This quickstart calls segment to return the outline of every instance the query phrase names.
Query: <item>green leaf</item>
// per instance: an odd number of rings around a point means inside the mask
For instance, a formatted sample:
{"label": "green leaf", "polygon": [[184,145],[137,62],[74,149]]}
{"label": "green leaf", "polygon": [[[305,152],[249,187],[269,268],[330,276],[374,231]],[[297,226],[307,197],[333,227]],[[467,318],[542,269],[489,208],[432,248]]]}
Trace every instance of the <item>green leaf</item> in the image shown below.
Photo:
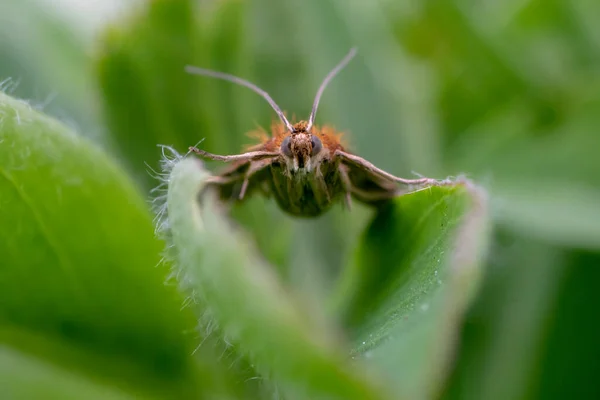
{"label": "green leaf", "polygon": [[100,385],[85,376],[80,375],[75,372],[62,369],[53,364],[45,362],[41,359],[30,356],[0,345],[0,385],[3,391],[3,396],[14,400],[41,399],[71,399],[75,400],[83,398],[93,400],[117,399],[122,400],[135,398],[117,389]]}
{"label": "green leaf", "polygon": [[[286,291],[279,281],[274,270],[261,261],[247,240],[229,225],[209,192],[203,192],[204,182],[209,175],[198,160],[189,158],[175,161],[169,178],[168,201],[168,218],[179,276],[186,286],[191,287],[214,321],[222,330],[226,341],[239,346],[241,352],[253,359],[257,370],[266,377],[272,377],[285,393],[302,398],[323,398],[372,399],[385,397],[369,372],[347,364],[342,346],[321,313],[308,309]],[[201,191],[207,195],[198,198]]]}
{"label": "green leaf", "polygon": [[[384,377],[395,383],[393,392],[407,398],[429,398],[439,392],[446,377],[462,318],[478,286],[481,260],[486,251],[488,236],[486,199],[482,191],[466,180],[439,187],[433,187],[400,197],[377,215],[361,242],[352,266],[340,287],[338,311],[343,315],[348,334],[354,342],[352,354],[379,367]],[[222,330],[223,340],[234,344],[254,361],[257,371],[291,393],[301,393],[314,397],[325,394],[360,398],[359,394],[375,396],[370,381],[356,376],[354,370],[343,357],[344,349],[352,347],[332,334],[337,328],[324,320],[320,311],[287,292],[272,269],[261,261],[246,238],[230,226],[203,183],[210,176],[197,159],[174,159],[169,179],[168,215],[179,279],[192,289],[207,312]]]}
{"label": "green leaf", "polygon": [[4,347],[39,360],[32,363],[55,365],[59,368],[74,369],[80,373],[141,395],[170,393],[174,396],[196,394],[201,384],[211,386],[199,372],[203,367],[190,357],[195,346],[192,335],[184,335],[184,331],[194,328],[195,322],[189,309],[181,311],[181,298],[174,288],[164,285],[166,269],[158,267],[162,243],[155,239],[151,217],[144,201],[132,184],[107,156],[54,120],[35,111],[27,104],[0,93],[0,342]]}
{"label": "green leaf", "polygon": [[439,391],[448,371],[450,358],[456,343],[455,338],[460,327],[462,318],[478,287],[482,259],[487,249],[488,233],[486,198],[482,191],[469,181],[438,187],[432,187],[401,196],[378,214],[367,230],[357,250],[352,264],[342,282],[338,299],[345,324],[354,343],[354,356],[368,360],[382,367],[383,373],[393,381],[398,392],[411,399],[432,398]]}

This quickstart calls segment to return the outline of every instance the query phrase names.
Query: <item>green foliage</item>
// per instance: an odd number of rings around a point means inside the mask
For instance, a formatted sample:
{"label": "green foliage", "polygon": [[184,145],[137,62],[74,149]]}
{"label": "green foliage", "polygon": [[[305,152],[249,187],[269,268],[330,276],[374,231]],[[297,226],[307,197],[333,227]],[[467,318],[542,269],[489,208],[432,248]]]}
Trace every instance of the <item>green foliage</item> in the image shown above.
{"label": "green foliage", "polygon": [[[42,107],[43,111],[0,93],[0,386],[9,398],[348,398],[471,399],[599,398],[596,380],[600,325],[595,319],[600,241],[599,186],[600,30],[594,18],[600,10],[596,2],[539,1],[483,3],[469,0],[406,2],[369,2],[333,0],[237,1],[145,0],[122,14],[91,44],[36,0],[5,0],[0,7],[0,88]],[[335,208],[317,220],[294,220],[279,210],[272,200],[255,197],[226,211],[207,193],[197,196],[212,168],[180,154],[200,141],[207,151],[228,155],[253,142],[243,132],[270,125],[273,115],[266,102],[243,87],[185,74],[184,65],[192,64],[243,76],[266,90],[289,115],[307,116],[320,80],[351,46],[359,46],[359,57],[330,84],[321,102],[317,123],[331,123],[344,133],[351,150],[398,176],[414,171],[439,178],[467,173],[470,178],[404,195],[376,212],[356,203],[351,212]],[[144,197],[159,184],[147,168],[158,171],[166,192],[152,191],[153,204],[163,211],[154,224]],[[85,139],[45,113],[78,127]],[[160,144],[176,149],[172,155],[161,154]]]}
{"label": "green foliage", "polygon": [[329,332],[317,310],[303,310],[302,304],[295,304],[277,280],[274,270],[261,263],[245,240],[230,229],[212,201],[204,200],[197,204],[198,190],[202,190],[203,182],[209,175],[194,160],[186,159],[174,166],[170,176],[168,199],[168,219],[173,238],[175,261],[181,278],[204,304],[211,316],[222,329],[226,339],[239,345],[239,350],[255,360],[257,370],[273,376],[285,392],[289,390],[294,396],[302,395],[308,398],[380,398],[384,397],[363,377],[349,370],[346,364],[343,348],[336,343],[335,337]]}
{"label": "green foliage", "polygon": [[395,384],[396,390],[410,398],[430,398],[436,393],[446,373],[454,344],[454,333],[459,328],[463,314],[478,287],[481,261],[486,252],[488,239],[486,199],[483,193],[467,181],[448,187],[434,187],[400,197],[389,207],[381,211],[368,228],[341,285],[340,296],[349,298],[342,307],[345,324],[353,341],[355,354],[381,365]]}
{"label": "green foliage", "polygon": [[[195,392],[199,368],[189,356],[195,346],[194,337],[182,333],[196,326],[191,313],[180,311],[181,297],[172,287],[163,286],[166,271],[158,266],[162,244],[153,236],[152,219],[143,200],[130,181],[106,155],[56,121],[37,112],[25,103],[0,94],[0,187],[2,205],[0,215],[0,253],[3,259],[0,274],[0,332],[5,362],[14,363],[24,370],[29,367],[36,376],[42,371],[59,376],[55,390],[69,390],[69,375],[60,368],[105,379],[142,393]],[[19,388],[29,390],[20,379],[6,381],[20,397]]]}
{"label": "green foliage", "polygon": [[[308,309],[281,286],[273,269],[261,262],[243,237],[231,229],[212,201],[204,199],[197,203],[198,195],[208,174],[198,161],[187,159],[173,160],[168,182],[167,219],[172,237],[173,257],[180,280],[220,327],[225,338],[238,345],[236,351],[253,360],[258,373],[273,377],[285,394],[310,398],[384,398],[369,381],[345,367],[344,354],[353,346],[352,354],[381,365],[389,375],[384,378],[396,383],[392,391],[403,398],[427,398],[438,391],[453,344],[453,335],[478,283],[480,259],[486,248],[486,199],[468,182],[422,190],[402,197],[378,214],[359,248],[355,266],[350,268],[339,294],[338,316],[346,315],[346,335],[354,345],[346,344],[346,350],[336,342],[334,333],[339,329],[327,322],[320,308]],[[398,238],[406,235],[411,239],[399,242]]]}

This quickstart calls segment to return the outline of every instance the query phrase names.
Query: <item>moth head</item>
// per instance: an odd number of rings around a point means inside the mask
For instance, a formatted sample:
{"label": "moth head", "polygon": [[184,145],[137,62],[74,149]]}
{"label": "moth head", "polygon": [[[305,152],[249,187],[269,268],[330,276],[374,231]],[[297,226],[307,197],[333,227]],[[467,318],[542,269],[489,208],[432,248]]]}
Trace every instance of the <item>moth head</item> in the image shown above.
{"label": "moth head", "polygon": [[289,135],[281,142],[280,152],[285,158],[288,169],[291,173],[302,172],[311,172],[324,155],[322,142],[313,132],[313,125],[320,100],[323,93],[328,84],[338,72],[344,68],[356,54],[356,48],[352,48],[346,56],[328,73],[322,82],[316,94],[308,121],[301,121],[292,125],[270,95],[254,84],[241,78],[228,74],[224,73],[191,66],[187,66],[186,69],[189,73],[211,77],[232,82],[239,85],[247,87],[264,98],[271,106],[277,114],[289,133]]}
{"label": "moth head", "polygon": [[307,130],[308,123],[304,121],[300,121],[294,125],[291,134],[285,137],[280,146],[280,150],[285,158],[288,168],[291,173],[311,173],[321,159],[322,155],[323,146],[321,141],[317,135],[313,134]]}

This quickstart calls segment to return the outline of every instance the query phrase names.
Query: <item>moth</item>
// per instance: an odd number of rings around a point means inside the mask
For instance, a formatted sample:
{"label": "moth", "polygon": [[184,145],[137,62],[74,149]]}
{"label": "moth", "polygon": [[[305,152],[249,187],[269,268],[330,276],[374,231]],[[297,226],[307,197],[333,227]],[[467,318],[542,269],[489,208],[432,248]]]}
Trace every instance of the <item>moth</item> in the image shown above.
{"label": "moth", "polygon": [[377,167],[370,162],[346,150],[341,141],[341,135],[331,126],[320,127],[314,124],[320,99],[329,82],[345,67],[356,54],[356,48],[352,48],[348,54],[327,74],[317,91],[309,118],[294,123],[290,122],[268,93],[246,80],[226,73],[190,66],[185,66],[188,73],[222,79],[248,88],[261,96],[268,102],[279,118],[271,124],[271,137],[262,132],[260,143],[249,147],[245,153],[230,155],[216,155],[191,146],[189,150],[206,159],[232,163],[228,167],[208,180],[207,185],[215,187],[222,200],[237,199],[242,200],[258,189],[268,196],[273,196],[282,210],[292,215],[302,217],[316,217],[328,210],[334,203],[342,202],[350,209],[352,199],[369,205],[378,206],[402,193],[402,185],[434,185],[438,182],[432,178],[406,179],[395,176]]}

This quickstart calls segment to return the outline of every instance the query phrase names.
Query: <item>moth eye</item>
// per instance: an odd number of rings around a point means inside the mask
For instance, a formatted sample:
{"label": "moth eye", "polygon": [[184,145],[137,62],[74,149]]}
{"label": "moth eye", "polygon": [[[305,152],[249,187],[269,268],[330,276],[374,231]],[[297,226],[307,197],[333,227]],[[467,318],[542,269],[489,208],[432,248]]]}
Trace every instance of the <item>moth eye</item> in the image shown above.
{"label": "moth eye", "polygon": [[312,154],[313,156],[317,154],[321,151],[322,147],[322,143],[320,139],[316,136],[314,135],[311,136]]}
{"label": "moth eye", "polygon": [[292,157],[291,146],[291,136],[287,136],[283,141],[280,148],[282,153],[287,156],[290,157]]}

